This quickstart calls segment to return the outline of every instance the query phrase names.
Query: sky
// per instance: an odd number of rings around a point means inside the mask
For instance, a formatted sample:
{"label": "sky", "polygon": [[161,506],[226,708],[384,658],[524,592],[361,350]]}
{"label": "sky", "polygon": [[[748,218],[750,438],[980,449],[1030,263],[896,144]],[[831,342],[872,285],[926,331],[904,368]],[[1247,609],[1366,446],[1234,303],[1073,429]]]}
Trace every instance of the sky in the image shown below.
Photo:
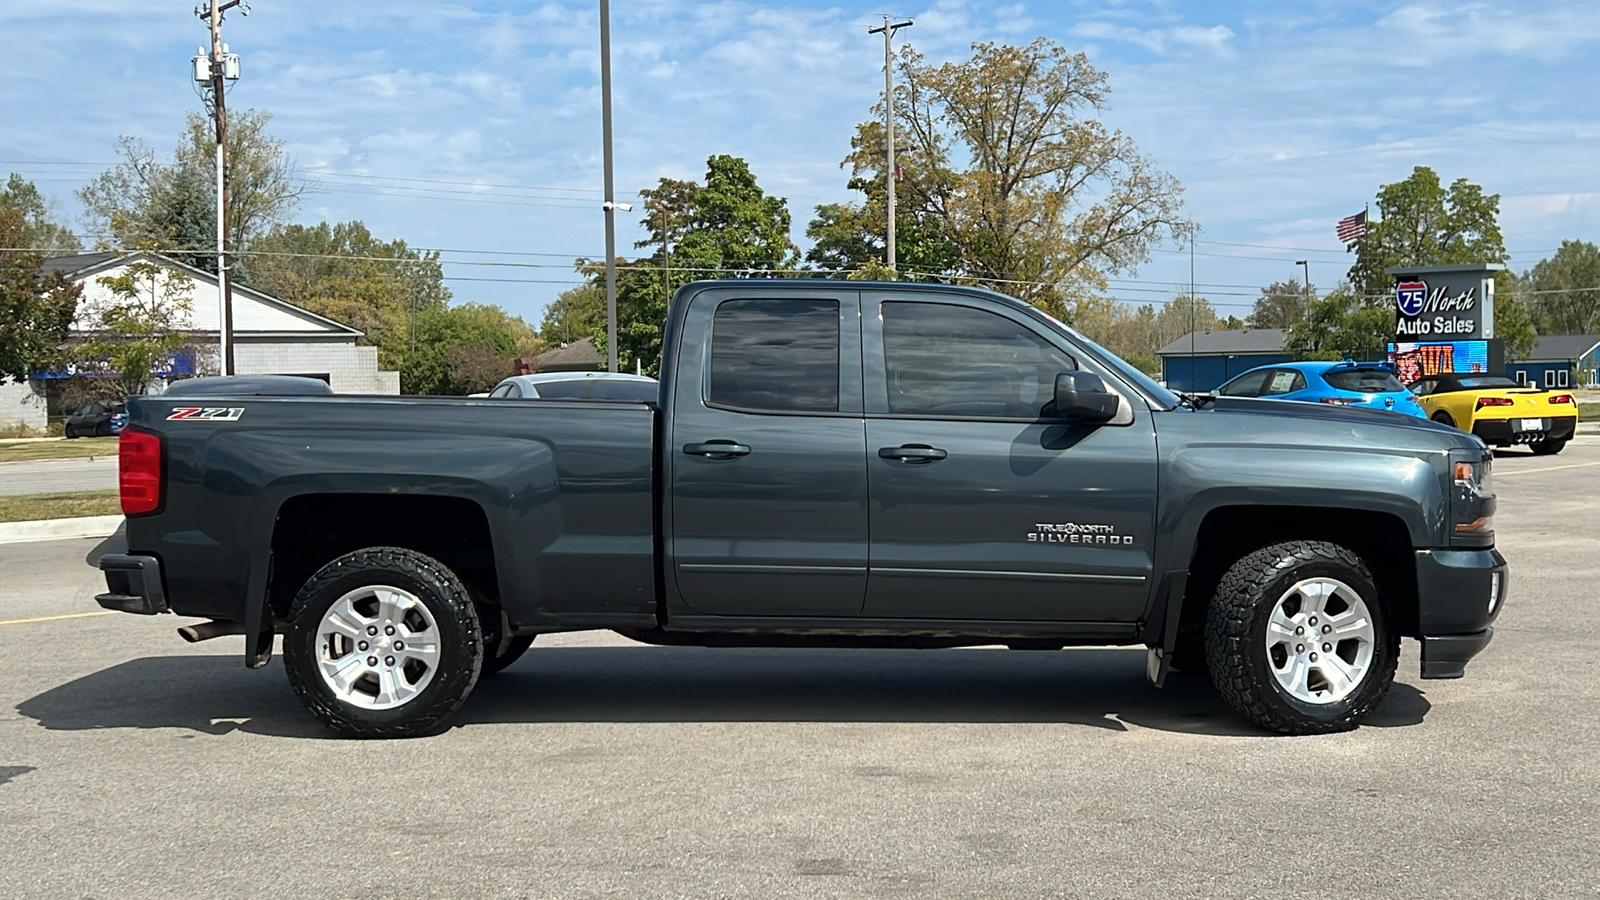
{"label": "sky", "polygon": [[[866,32],[885,12],[916,22],[898,34],[931,61],[964,60],[978,40],[1024,44],[1041,35],[1086,55],[1108,75],[1112,93],[1102,117],[1183,184],[1186,212],[1201,228],[1193,259],[1197,290],[1224,314],[1245,315],[1262,285],[1301,276],[1301,258],[1319,287],[1336,284],[1351,265],[1333,225],[1422,164],[1448,182],[1463,177],[1502,197],[1500,221],[1514,270],[1526,269],[1569,239],[1600,239],[1600,19],[1589,2],[1150,2],[1146,0],[896,0],[892,7],[866,3],[611,0],[616,192],[623,202],[661,177],[701,178],[709,155],[744,156],[768,192],[787,198],[799,244],[816,204],[854,199],[839,164],[882,91],[882,42]],[[577,281],[572,260],[604,257],[597,3],[395,1],[380,4],[258,0],[247,16],[229,13],[224,36],[243,63],[228,106],[268,110],[307,188],[294,221],[362,219],[377,236],[441,251],[455,301],[492,302],[537,323],[544,304]],[[7,0],[0,8],[0,172],[20,172],[56,201],[61,216],[86,233],[73,191],[115,162],[118,136],[134,136],[169,154],[188,112],[201,109],[188,61],[208,35],[190,0]],[[1113,295],[1134,303],[1163,302],[1188,287],[1191,255],[1172,243],[1111,283]],[[619,254],[644,235],[637,208],[618,217]]]}

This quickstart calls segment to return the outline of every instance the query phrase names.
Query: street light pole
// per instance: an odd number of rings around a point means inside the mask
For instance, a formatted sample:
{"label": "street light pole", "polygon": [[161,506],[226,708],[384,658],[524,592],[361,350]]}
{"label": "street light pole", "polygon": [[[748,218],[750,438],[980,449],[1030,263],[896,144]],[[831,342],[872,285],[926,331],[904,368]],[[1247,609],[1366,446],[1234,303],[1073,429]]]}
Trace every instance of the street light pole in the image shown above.
{"label": "street light pole", "polygon": [[892,36],[896,30],[915,24],[912,20],[891,24],[889,15],[884,14],[882,27],[869,28],[869,34],[882,33],[884,37],[885,107],[884,115],[886,146],[886,192],[887,211],[886,234],[886,265],[891,270],[897,269],[896,244],[896,184],[895,135],[893,111]]}
{"label": "street light pole", "polygon": [[599,22],[600,28],[604,193],[606,259],[607,371],[614,373],[618,370],[615,236],[615,210],[613,172],[613,145],[612,136],[609,0],[599,0]]}
{"label": "street light pole", "polygon": [[1309,317],[1311,297],[1311,285],[1309,277],[1309,265],[1308,260],[1301,260],[1294,263],[1303,267],[1305,287],[1304,301],[1302,317],[1302,321]]}

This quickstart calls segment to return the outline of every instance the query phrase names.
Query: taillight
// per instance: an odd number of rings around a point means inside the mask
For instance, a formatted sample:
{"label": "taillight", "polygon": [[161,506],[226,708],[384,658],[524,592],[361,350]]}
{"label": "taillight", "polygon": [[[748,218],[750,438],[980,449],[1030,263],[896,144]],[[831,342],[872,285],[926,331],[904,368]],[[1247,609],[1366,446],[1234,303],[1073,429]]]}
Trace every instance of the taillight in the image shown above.
{"label": "taillight", "polygon": [[119,481],[121,508],[125,515],[136,515],[154,512],[160,506],[162,474],[162,441],[159,436],[147,432],[125,429],[121,433],[119,445]]}
{"label": "taillight", "polygon": [[1548,401],[1551,404],[1571,404],[1573,401],[1573,397],[1569,394],[1551,396]]}
{"label": "taillight", "polygon": [[1510,406],[1514,405],[1514,401],[1507,398],[1485,397],[1477,399],[1475,409],[1482,409],[1486,407],[1491,407]]}
{"label": "taillight", "polygon": [[1359,403],[1360,399],[1339,397],[1322,397],[1319,401],[1324,404],[1335,405],[1353,405]]}

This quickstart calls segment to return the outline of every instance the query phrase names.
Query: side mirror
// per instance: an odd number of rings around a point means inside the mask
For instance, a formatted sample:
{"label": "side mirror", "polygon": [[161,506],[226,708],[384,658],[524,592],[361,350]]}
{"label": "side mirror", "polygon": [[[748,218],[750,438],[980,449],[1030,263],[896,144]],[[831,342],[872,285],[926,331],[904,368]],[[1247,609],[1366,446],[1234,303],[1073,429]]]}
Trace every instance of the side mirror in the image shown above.
{"label": "side mirror", "polygon": [[1089,372],[1075,371],[1059,373],[1056,377],[1054,392],[1054,404],[1057,415],[1064,419],[1089,423],[1103,423],[1111,420],[1118,412],[1121,400],[1118,395],[1107,390],[1101,378]]}

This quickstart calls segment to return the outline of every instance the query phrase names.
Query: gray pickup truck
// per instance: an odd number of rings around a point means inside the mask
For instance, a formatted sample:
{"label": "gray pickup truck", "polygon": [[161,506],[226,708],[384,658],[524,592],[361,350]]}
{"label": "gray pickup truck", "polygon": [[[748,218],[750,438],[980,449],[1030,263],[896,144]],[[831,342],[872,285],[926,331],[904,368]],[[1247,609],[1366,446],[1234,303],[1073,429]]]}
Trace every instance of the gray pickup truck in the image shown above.
{"label": "gray pickup truck", "polygon": [[1156,685],[1174,668],[1207,673],[1232,707],[1263,728],[1300,735],[1353,728],[1379,704],[1393,681],[1401,636],[1419,639],[1423,678],[1455,678],[1487,643],[1507,590],[1506,562],[1494,548],[1490,452],[1472,435],[1395,413],[1255,400],[1194,401],[1176,395],[1034,307],[983,290],[910,284],[745,280],[695,283],[676,293],[666,327],[658,403],[264,395],[272,380],[133,400],[119,458],[126,532],[97,559],[109,585],[100,605],[137,614],[175,613],[212,620],[179,630],[190,640],[243,633],[247,666],[264,666],[279,634],[290,685],[318,720],[348,736],[407,736],[441,729],[482,677],[513,662],[538,634],[604,628],[644,643],[701,646],[936,648],[990,644],[1038,650],[1087,645],[1144,645]]}

